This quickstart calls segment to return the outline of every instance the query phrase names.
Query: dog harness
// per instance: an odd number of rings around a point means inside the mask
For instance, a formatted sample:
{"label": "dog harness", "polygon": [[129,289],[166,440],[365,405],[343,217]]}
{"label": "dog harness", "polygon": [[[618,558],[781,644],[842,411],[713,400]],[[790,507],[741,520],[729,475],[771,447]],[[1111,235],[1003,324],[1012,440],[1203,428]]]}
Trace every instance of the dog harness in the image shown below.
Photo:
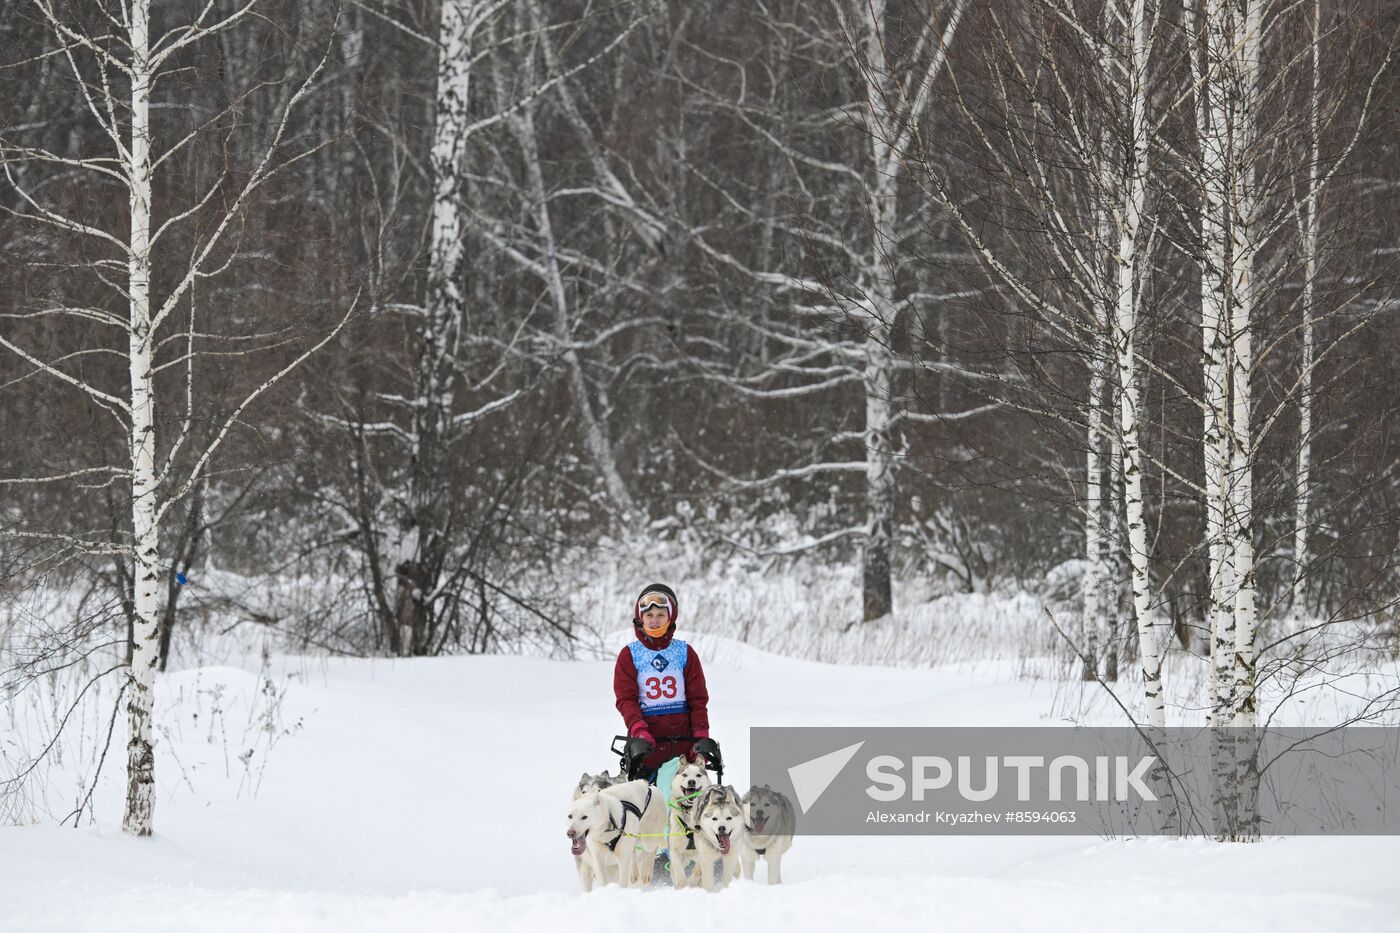
{"label": "dog harness", "polygon": [[686,807],[673,800],[668,802],[669,806],[677,811],[676,818],[685,831],[684,834],[687,840],[686,850],[695,850],[694,829],[689,824],[686,819],[682,814],[688,814]]}
{"label": "dog harness", "polygon": [[628,813],[633,813],[640,822],[643,813],[649,805],[652,794],[652,789],[649,785],[641,808],[627,800],[619,799],[623,810],[622,824],[618,827],[610,817],[610,829],[615,830],[617,834],[607,845],[610,851],[614,851],[618,842],[624,835],[628,835],[625,831]]}
{"label": "dog harness", "polygon": [[664,649],[658,651],[647,647],[638,639],[628,645],[636,673],[639,704],[643,715],[649,717],[689,711],[685,690],[685,667],[689,652],[686,642],[674,638]]}

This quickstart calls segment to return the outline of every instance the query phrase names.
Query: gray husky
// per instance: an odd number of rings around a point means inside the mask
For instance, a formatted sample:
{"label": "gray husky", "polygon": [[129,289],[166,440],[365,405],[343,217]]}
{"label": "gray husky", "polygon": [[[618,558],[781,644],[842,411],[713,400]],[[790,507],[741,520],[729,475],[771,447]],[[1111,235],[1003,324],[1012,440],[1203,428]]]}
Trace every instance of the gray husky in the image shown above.
{"label": "gray husky", "polygon": [[594,776],[584,772],[574,789],[572,799],[576,800],[585,794],[595,792],[610,786],[620,780],[620,776],[615,777],[605,771]]}
{"label": "gray husky", "polygon": [[743,877],[752,881],[758,857],[763,857],[767,862],[767,882],[774,885],[781,882],[780,866],[783,855],[790,849],[795,828],[795,812],[791,802],[786,796],[765,785],[752,788],[742,800],[745,827],[745,833],[740,845],[740,855]]}
{"label": "gray husky", "polygon": [[[736,790],[728,786],[711,786],[702,792],[695,800],[692,808],[696,861],[702,885],[706,891],[714,891],[738,877],[740,870],[740,853],[745,832],[742,803]],[[720,863],[719,878],[717,882],[714,869],[716,862]]]}

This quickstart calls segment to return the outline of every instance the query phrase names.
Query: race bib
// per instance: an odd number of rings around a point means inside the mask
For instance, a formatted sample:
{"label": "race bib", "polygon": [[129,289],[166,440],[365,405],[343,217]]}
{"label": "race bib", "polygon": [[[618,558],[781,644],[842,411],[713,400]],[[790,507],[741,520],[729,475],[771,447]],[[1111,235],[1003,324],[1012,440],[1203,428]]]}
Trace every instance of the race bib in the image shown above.
{"label": "race bib", "polygon": [[648,648],[638,640],[631,642],[629,647],[636,671],[639,701],[643,715],[648,717],[689,711],[686,700],[684,670],[689,651],[685,642],[673,639],[665,649],[658,651]]}

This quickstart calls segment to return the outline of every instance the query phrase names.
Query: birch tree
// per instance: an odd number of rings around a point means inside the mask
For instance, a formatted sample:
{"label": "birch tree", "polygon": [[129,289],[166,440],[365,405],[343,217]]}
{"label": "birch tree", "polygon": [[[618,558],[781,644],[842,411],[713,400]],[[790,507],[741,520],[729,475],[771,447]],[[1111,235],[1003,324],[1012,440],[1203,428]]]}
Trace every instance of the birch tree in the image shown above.
{"label": "birch tree", "polygon": [[[102,473],[129,484],[129,526],[117,540],[80,540],[44,532],[8,531],[11,537],[56,539],[88,554],[116,554],[131,564],[133,630],[127,688],[127,790],[123,829],[138,836],[152,833],[155,800],[153,718],[155,674],[160,663],[161,577],[171,560],[161,541],[162,520],[200,483],[213,457],[252,404],[338,332],[339,324],[292,358],[264,373],[201,443],[193,426],[195,397],[202,391],[197,363],[219,347],[218,319],[200,315],[194,287],[234,266],[247,248],[236,237],[259,192],[277,173],[316,147],[286,140],[288,122],[310,93],[325,61],[289,62],[276,86],[280,91],[263,135],[251,144],[224,137],[246,160],[231,160],[217,179],[187,199],[173,197],[165,178],[184,154],[221,129],[217,117],[182,135],[153,117],[154,108],[178,106],[182,87],[178,76],[188,57],[222,34],[253,22],[260,13],[256,0],[222,11],[207,3],[187,21],[155,29],[151,0],[135,0],[87,12],[98,14],[89,19],[47,0],[30,0],[52,41],[46,55],[62,60],[103,150],[67,152],[29,144],[11,135],[1,142],[6,180],[19,202],[11,218],[83,243],[90,260],[86,270],[107,285],[107,297],[95,307],[74,305],[59,295],[28,313],[31,320],[57,316],[83,338],[92,353],[120,357],[125,376],[105,379],[74,363],[81,353],[55,357],[29,345],[19,330],[0,338],[14,365],[56,380],[105,413],[109,429],[124,441],[126,460],[59,475],[26,478],[26,482],[59,484],[81,474]],[[126,206],[123,224],[50,199],[52,189],[38,182],[42,171],[76,174],[96,190],[119,192]],[[161,371],[178,374],[179,392],[160,391]],[[23,178],[17,167],[28,164],[35,172]],[[159,435],[165,425],[175,426],[168,438]]]}
{"label": "birch tree", "polygon": [[[369,392],[347,385],[339,412],[313,411],[312,417],[349,438],[355,461],[351,492],[338,503],[359,531],[354,538],[364,558],[368,602],[389,653],[424,656],[444,650],[463,605],[462,587],[496,585],[463,564],[463,549],[474,548],[478,529],[461,527],[466,507],[492,504],[496,497],[464,495],[458,487],[464,451],[489,420],[499,420],[527,394],[521,370],[541,361],[528,345],[530,314],[515,320],[504,308],[472,308],[472,295],[484,295],[491,250],[523,255],[513,233],[503,239],[490,222],[502,194],[483,187],[477,179],[498,168],[488,137],[529,123],[538,101],[618,48],[639,21],[629,20],[578,61],[559,66],[548,74],[526,78],[526,67],[555,26],[509,0],[442,0],[432,35],[416,30],[402,14],[381,13],[404,37],[435,56],[431,137],[426,160],[425,251],[420,273],[396,277],[376,299],[376,309],[402,320],[410,338],[400,383]],[[593,412],[576,350],[564,349],[566,367],[573,374],[588,443],[619,505],[631,505],[614,463],[604,421]],[[568,306],[556,253],[553,266],[542,260],[559,327],[568,329]],[[403,146],[402,128],[390,128],[394,146]],[[552,235],[546,203],[540,229]]]}
{"label": "birch tree", "polygon": [[[1321,4],[1303,5],[1304,41],[1299,43],[1289,13],[1255,0],[1206,0],[1195,6],[1191,26],[1205,35],[1192,38],[1201,55],[1193,73],[1198,99],[1203,358],[1206,388],[1204,450],[1212,595],[1212,716],[1215,723],[1252,727],[1257,721],[1257,674],[1259,658],[1258,565],[1254,547],[1264,525],[1255,511],[1254,475],[1262,442],[1275,429],[1284,410],[1296,405],[1300,423],[1292,521],[1293,570],[1288,580],[1297,606],[1306,552],[1306,518],[1310,506],[1313,379],[1324,358],[1314,350],[1320,197],[1353,152],[1370,116],[1376,83],[1389,65],[1388,52],[1372,72],[1361,71],[1331,90],[1333,102],[1352,97],[1357,119],[1328,160],[1321,155]],[[1293,267],[1269,254],[1292,227],[1296,228],[1301,265],[1300,359],[1296,377],[1271,407],[1255,412],[1263,356],[1256,353],[1256,340],[1265,340],[1265,355],[1281,339],[1268,331],[1270,303],[1277,303]],[[1293,126],[1304,127],[1302,151],[1288,144]],[[1297,173],[1304,178],[1301,195],[1289,180]]]}
{"label": "birch tree", "polygon": [[[468,244],[463,208],[472,124],[473,72],[485,55],[479,38],[507,4],[501,0],[442,0],[431,34],[387,13],[379,15],[433,57],[432,120],[427,157],[426,254],[419,280],[404,283],[411,295],[394,294],[396,283],[386,278],[376,306],[404,318],[410,337],[401,385],[383,386],[372,393],[373,411],[346,401],[343,414],[315,413],[329,427],[345,431],[354,460],[356,492],[342,505],[360,530],[356,540],[365,558],[368,599],[390,654],[421,655],[439,651],[443,620],[440,608],[452,595],[441,584],[448,570],[455,519],[450,469],[456,448],[476,422],[508,407],[521,393],[505,385],[506,367],[484,366],[476,378],[467,378],[466,356],[474,334],[466,332]],[[397,203],[402,182],[398,177],[383,187]]]}
{"label": "birch tree", "polygon": [[1144,464],[1139,424],[1142,411],[1136,343],[1144,275],[1144,218],[1148,165],[1148,83],[1151,42],[1155,29],[1144,0],[1136,0],[1113,13],[1121,17],[1122,35],[1109,47],[1121,49],[1114,62],[1116,95],[1128,134],[1116,183],[1120,198],[1111,211],[1117,233],[1115,298],[1112,337],[1119,382],[1119,428],[1122,441],[1122,466],[1125,482],[1125,506],[1134,614],[1136,620],[1148,723],[1157,728],[1165,725],[1161,667],[1164,644],[1152,610],[1142,481]]}
{"label": "birch tree", "polygon": [[[797,465],[757,479],[729,478],[736,488],[759,488],[790,479],[857,474],[862,480],[863,523],[819,536],[810,547],[852,537],[860,541],[863,620],[881,620],[893,612],[891,573],[899,463],[896,434],[901,422],[913,423],[923,413],[902,409],[893,386],[901,364],[893,352],[893,330],[901,309],[916,300],[902,273],[904,253],[915,231],[901,213],[910,189],[901,156],[917,129],[928,119],[969,2],[958,0],[921,13],[912,36],[904,35],[900,8],[883,0],[842,0],[831,4],[832,22],[818,18],[785,27],[804,30],[847,64],[848,99],[833,102],[826,112],[851,116],[857,136],[854,145],[835,154],[808,150],[776,136],[767,125],[776,116],[742,101],[725,104],[795,172],[837,184],[859,206],[862,218],[858,239],[847,237],[839,212],[828,224],[810,215],[796,231],[773,218],[762,218],[730,197],[737,212],[749,222],[784,230],[827,255],[828,272],[812,275],[788,268],[755,268],[695,229],[692,241],[707,256],[782,296],[788,307],[790,324],[748,322],[778,350],[770,364],[744,378],[712,369],[711,376],[751,399],[792,399],[824,394],[840,387],[860,385],[861,429],[830,433],[833,441],[862,444],[863,455]],[[857,334],[852,340],[814,334],[814,324],[838,332],[833,321],[846,321]],[[976,372],[945,361],[926,361],[926,368],[978,378]],[[799,381],[781,388],[770,387],[776,379]]]}
{"label": "birch tree", "polygon": [[1307,133],[1308,143],[1307,177],[1303,209],[1300,213],[1300,239],[1303,257],[1303,289],[1301,311],[1303,318],[1300,330],[1300,368],[1303,378],[1299,391],[1299,433],[1295,481],[1296,495],[1293,528],[1293,550],[1294,570],[1291,597],[1294,612],[1300,615],[1305,612],[1305,570],[1308,561],[1307,538],[1311,492],[1311,466],[1313,393],[1315,289],[1318,272],[1319,206],[1319,105],[1321,74],[1321,0],[1314,0],[1311,11],[1311,39],[1310,44],[1311,86],[1308,101]]}
{"label": "birch tree", "polygon": [[[989,62],[997,107],[994,118],[959,93],[960,110],[975,129],[975,146],[992,176],[1009,185],[1020,218],[1018,236],[995,241],[922,139],[910,157],[920,163],[926,194],[949,211],[991,275],[1035,311],[1050,338],[1079,352],[1088,372],[1076,417],[1085,434],[1085,601],[1081,653],[1092,659],[1098,632],[1092,622],[1097,592],[1110,575],[1104,561],[1099,450],[1106,445],[1123,480],[1121,513],[1148,724],[1159,727],[1166,723],[1162,685],[1163,627],[1154,607],[1142,476],[1149,461],[1142,442],[1145,409],[1140,392],[1144,372],[1165,376],[1139,345],[1155,225],[1148,220],[1151,73],[1158,12],[1142,0],[1106,3],[1093,19],[1062,3],[1029,4],[1030,24],[1067,26],[1069,46],[1052,43],[1047,28],[1018,39],[1013,20],[989,14]],[[1008,404],[1048,413],[1045,405],[999,386]],[[1050,265],[1034,266],[1024,258],[1033,249],[1037,261]],[[1095,676],[1087,661],[1084,677]]]}
{"label": "birch tree", "polygon": [[1256,603],[1254,576],[1252,498],[1255,436],[1251,417],[1253,357],[1252,313],[1259,296],[1254,270],[1264,224],[1256,177],[1262,160],[1257,133],[1261,92],[1260,58],[1264,24],[1261,3],[1203,2],[1198,21],[1204,32],[1202,65],[1194,71],[1199,89],[1198,121],[1201,143],[1202,330],[1206,420],[1203,443],[1207,495],[1211,593],[1211,720],[1217,724],[1252,725],[1254,708],[1253,676]]}
{"label": "birch tree", "polygon": [[[396,541],[390,548],[390,567],[399,587],[394,611],[386,626],[393,652],[416,655],[429,653],[438,633],[435,606],[447,554],[444,460],[450,456],[451,440],[473,421],[509,404],[519,393],[507,391],[467,412],[457,411],[454,397],[461,388],[457,355],[465,316],[464,284],[466,241],[461,202],[470,128],[471,69],[481,53],[477,45],[478,33],[505,3],[443,0],[439,11],[432,143],[429,155],[432,193],[424,304],[408,312],[418,317],[412,393],[390,402],[401,408],[408,424],[403,436],[409,455],[408,475],[394,530]],[[468,389],[489,392],[490,386],[479,381]]]}

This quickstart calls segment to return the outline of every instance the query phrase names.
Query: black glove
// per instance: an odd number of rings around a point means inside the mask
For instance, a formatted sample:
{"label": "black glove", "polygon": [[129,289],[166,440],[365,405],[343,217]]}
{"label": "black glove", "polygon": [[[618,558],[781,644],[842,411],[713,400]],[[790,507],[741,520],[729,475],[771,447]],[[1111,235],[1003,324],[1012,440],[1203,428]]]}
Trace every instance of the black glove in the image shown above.
{"label": "black glove", "polygon": [[642,773],[642,763],[654,749],[654,745],[646,740],[635,736],[628,738],[624,746],[624,754],[623,761],[626,778],[630,780],[637,779]]}
{"label": "black glove", "polygon": [[721,761],[720,747],[716,741],[708,737],[698,739],[694,744],[693,751],[704,758],[709,762],[713,764]]}

